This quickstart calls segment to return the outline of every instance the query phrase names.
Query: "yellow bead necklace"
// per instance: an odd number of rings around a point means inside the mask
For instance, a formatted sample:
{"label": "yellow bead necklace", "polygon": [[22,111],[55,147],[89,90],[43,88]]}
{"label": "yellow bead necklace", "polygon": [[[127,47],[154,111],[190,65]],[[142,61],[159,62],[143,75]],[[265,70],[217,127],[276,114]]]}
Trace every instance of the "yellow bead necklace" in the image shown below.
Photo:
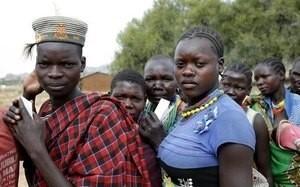
{"label": "yellow bead necklace", "polygon": [[217,101],[219,96],[216,96],[214,97],[208,101],[204,103],[198,107],[188,110],[182,112],[181,115],[184,118],[190,117],[191,116],[201,111],[202,111],[207,108],[213,104]]}

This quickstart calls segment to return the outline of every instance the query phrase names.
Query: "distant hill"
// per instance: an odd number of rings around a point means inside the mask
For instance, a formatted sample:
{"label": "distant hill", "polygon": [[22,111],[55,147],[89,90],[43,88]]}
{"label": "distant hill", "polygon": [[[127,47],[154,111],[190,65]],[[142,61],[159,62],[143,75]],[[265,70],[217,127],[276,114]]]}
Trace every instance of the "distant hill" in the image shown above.
{"label": "distant hill", "polygon": [[[0,79],[0,85],[11,85],[20,84],[24,78],[28,73],[16,74],[10,73],[1,78]],[[101,65],[103,66],[95,67],[86,67],[85,71],[82,74],[82,76],[96,72],[110,73],[109,72],[109,65]]]}
{"label": "distant hill", "polygon": [[0,85],[13,85],[20,84],[24,78],[28,73],[16,74],[8,73],[10,74],[8,74],[4,77],[0,79]]}

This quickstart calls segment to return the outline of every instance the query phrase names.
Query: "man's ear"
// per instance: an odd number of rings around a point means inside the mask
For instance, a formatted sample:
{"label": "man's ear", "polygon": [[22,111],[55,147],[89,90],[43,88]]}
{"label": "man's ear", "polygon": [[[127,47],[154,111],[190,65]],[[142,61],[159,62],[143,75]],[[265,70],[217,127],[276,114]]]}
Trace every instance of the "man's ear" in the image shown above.
{"label": "man's ear", "polygon": [[81,58],[81,69],[80,67],[81,71],[82,72],[83,72],[86,66],[86,58],[87,57],[83,56]]}
{"label": "man's ear", "polygon": [[219,75],[223,75],[222,74],[224,70],[224,57],[222,57],[218,59],[218,69]]}

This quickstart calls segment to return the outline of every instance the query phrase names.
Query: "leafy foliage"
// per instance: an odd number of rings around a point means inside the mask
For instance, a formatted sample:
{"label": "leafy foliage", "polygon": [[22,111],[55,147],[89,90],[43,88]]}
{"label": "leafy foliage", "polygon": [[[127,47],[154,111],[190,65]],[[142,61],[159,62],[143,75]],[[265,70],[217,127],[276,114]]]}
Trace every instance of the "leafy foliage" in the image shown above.
{"label": "leafy foliage", "polygon": [[167,54],[172,56],[176,42],[180,35],[185,29],[198,25],[207,25],[213,27],[222,34],[225,45],[225,60],[227,64],[235,62],[244,62],[251,66],[255,65],[258,61],[270,56],[275,56],[282,57],[285,62],[289,62],[296,57],[300,55],[300,1],[274,0],[237,0],[233,1],[211,0],[157,0],[154,4],[153,8],[146,12],[142,20],[132,20],[125,29],[118,37],[118,41],[120,46],[120,51],[116,52],[111,68],[114,73],[125,68],[129,68],[137,70],[141,72],[146,62],[152,55],[161,54]]}

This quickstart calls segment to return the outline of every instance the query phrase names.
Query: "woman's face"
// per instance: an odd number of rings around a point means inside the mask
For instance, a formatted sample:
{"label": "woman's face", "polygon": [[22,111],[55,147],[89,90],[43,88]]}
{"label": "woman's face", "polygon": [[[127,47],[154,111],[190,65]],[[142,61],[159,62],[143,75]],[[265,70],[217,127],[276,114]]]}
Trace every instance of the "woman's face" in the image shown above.
{"label": "woman's face", "polygon": [[274,71],[273,71],[272,67],[262,64],[260,64],[256,66],[254,72],[254,78],[256,82],[257,87],[260,91],[262,95],[268,96],[272,95],[281,88],[282,85],[284,80],[284,75],[281,74],[283,73],[277,73]]}
{"label": "woman's face", "polygon": [[175,50],[175,55],[174,55],[176,67],[175,70],[175,75],[178,84],[183,93],[187,98],[190,105],[196,103],[200,100],[206,96],[215,89],[218,85],[218,74],[222,71],[223,67],[222,63],[218,61],[218,57],[215,52],[213,44],[207,39],[203,38],[193,38],[191,39],[185,39],[180,41],[177,46]]}
{"label": "woman's face", "polygon": [[221,86],[224,91],[224,93],[228,95],[239,104],[241,105],[245,97],[250,94],[251,89],[251,85],[249,85],[247,78],[244,74],[229,70],[224,72],[221,81]]}
{"label": "woman's face", "polygon": [[115,88],[113,88],[112,93],[111,95],[115,97],[123,103],[128,112],[132,117],[135,121],[137,121],[139,116],[143,112],[145,104],[146,99],[146,95],[144,89],[139,85],[135,83],[124,81],[119,81],[118,83],[117,81]]}

